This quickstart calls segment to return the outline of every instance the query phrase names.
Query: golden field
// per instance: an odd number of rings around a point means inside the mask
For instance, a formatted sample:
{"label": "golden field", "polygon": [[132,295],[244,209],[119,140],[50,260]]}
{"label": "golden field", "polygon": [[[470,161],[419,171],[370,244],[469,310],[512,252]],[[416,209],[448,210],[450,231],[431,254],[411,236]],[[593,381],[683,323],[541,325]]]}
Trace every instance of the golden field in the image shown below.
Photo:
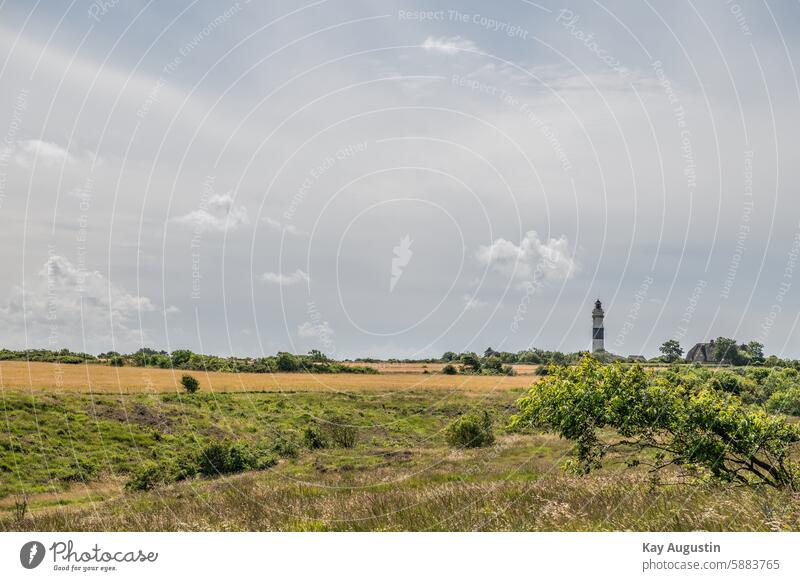
{"label": "golden field", "polygon": [[[372,363],[354,362],[348,361],[341,364],[351,366],[366,366],[374,368],[382,373],[395,374],[393,373],[421,374],[427,371],[430,373],[439,373],[446,364],[444,363],[412,363],[392,362]],[[514,364],[512,366],[518,375],[533,375],[540,365],[528,364]]]}
{"label": "golden field", "polygon": [[[199,379],[202,392],[312,391],[393,391],[416,390],[459,390],[467,392],[482,392],[494,390],[526,387],[535,380],[530,376],[482,376],[427,374],[421,372],[397,371],[375,375],[341,374],[278,373],[272,374],[207,372],[133,367],[113,367],[101,365],[66,364],[12,361],[0,361],[0,388],[8,390],[29,390],[54,392],[119,393],[164,393],[181,391],[180,378],[185,372]],[[433,364],[428,371],[435,371]]]}

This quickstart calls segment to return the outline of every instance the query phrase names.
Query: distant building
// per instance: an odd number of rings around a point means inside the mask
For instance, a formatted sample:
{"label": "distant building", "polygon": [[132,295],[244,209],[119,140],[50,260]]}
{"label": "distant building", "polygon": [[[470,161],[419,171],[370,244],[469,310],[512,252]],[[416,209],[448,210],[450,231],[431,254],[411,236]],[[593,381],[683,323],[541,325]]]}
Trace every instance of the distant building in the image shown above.
{"label": "distant building", "polygon": [[601,302],[598,298],[595,303],[595,307],[592,312],[593,327],[592,336],[592,352],[600,352],[605,351],[604,346],[604,313]]}
{"label": "distant building", "polygon": [[715,362],[713,353],[714,349],[714,339],[707,343],[698,343],[687,352],[685,359],[686,363],[706,363]]}

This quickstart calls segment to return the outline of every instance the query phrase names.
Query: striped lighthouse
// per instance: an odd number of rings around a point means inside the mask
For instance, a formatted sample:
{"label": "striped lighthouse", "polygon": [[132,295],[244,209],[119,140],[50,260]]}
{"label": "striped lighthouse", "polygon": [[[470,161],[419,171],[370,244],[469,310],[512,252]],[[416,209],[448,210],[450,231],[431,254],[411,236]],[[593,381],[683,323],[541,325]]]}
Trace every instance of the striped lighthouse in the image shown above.
{"label": "striped lighthouse", "polygon": [[595,307],[592,312],[593,327],[592,338],[592,352],[604,351],[604,327],[603,323],[604,317],[604,313],[601,302],[598,298],[595,303]]}

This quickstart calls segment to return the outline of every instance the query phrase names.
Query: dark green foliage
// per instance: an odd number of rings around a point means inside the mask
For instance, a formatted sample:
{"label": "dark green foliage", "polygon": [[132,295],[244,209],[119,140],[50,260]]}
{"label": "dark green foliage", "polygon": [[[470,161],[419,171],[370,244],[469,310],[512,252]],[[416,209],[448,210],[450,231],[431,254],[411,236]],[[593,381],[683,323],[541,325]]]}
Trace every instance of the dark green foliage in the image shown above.
{"label": "dark green foliage", "polygon": [[715,340],[711,355],[714,361],[725,364],[740,365],[747,363],[747,357],[741,352],[739,347],[734,339],[720,337]]}
{"label": "dark green foliage", "polygon": [[450,364],[446,364],[442,369],[442,373],[446,375],[456,375],[458,372],[457,368],[454,365]]}
{"label": "dark green foliage", "polygon": [[281,372],[296,372],[300,370],[300,362],[294,355],[284,352],[278,353],[277,362],[277,370]]}
{"label": "dark green foliage", "polygon": [[322,430],[324,434],[324,438],[332,447],[351,448],[355,447],[358,440],[358,429],[356,426],[349,424],[347,420],[338,416],[330,416],[320,422]]}
{"label": "dark green foliage", "polygon": [[446,437],[447,441],[451,446],[472,448],[488,446],[495,442],[495,438],[493,432],[491,418],[487,411],[480,413],[470,413],[463,415],[448,426],[446,432]]}
{"label": "dark green foliage", "polygon": [[659,349],[667,362],[673,362],[679,360],[683,355],[683,350],[678,341],[674,339],[671,339],[664,342]]}
{"label": "dark green foliage", "polygon": [[300,451],[299,446],[295,440],[290,437],[283,435],[279,435],[275,440],[273,446],[273,452],[282,458],[298,458]]}
{"label": "dark green foliage", "polygon": [[201,475],[211,476],[241,472],[249,468],[254,468],[256,463],[253,455],[240,444],[228,442],[215,442],[205,447],[198,457],[198,470]]}
{"label": "dark green foliage", "polygon": [[461,363],[465,372],[469,372],[474,373],[480,372],[481,366],[481,361],[476,354],[472,353],[465,353],[461,355],[460,360]]}
{"label": "dark green foliage", "polygon": [[[618,364],[606,366],[587,356],[578,366],[563,368],[539,382],[518,404],[520,411],[510,426],[517,429],[533,426],[552,431],[574,442],[578,471],[585,473],[599,467],[608,452],[622,447],[654,454],[652,460],[642,461],[654,472],[671,466],[681,469],[689,476],[707,474],[721,481],[795,488],[799,469],[789,457],[790,447],[800,440],[800,432],[784,421],[744,405],[736,396],[705,386],[693,387],[690,382],[674,382],[669,373],[646,372],[637,365],[625,368]],[[611,430],[613,435],[605,436],[605,429]]]}
{"label": "dark green foliage", "polygon": [[125,485],[125,488],[132,491],[146,491],[173,480],[163,466],[155,462],[145,462],[136,470],[131,475]]}
{"label": "dark green foliage", "polygon": [[800,416],[800,387],[794,387],[788,390],[776,392],[772,394],[766,403],[766,408],[773,413],[779,413]]}
{"label": "dark green foliage", "polygon": [[315,426],[309,426],[305,428],[303,435],[303,440],[306,447],[312,450],[321,449],[327,447],[327,443],[321,430]]}
{"label": "dark green foliage", "polygon": [[196,393],[199,389],[199,381],[191,375],[186,374],[181,377],[181,384],[187,393],[192,394]]}

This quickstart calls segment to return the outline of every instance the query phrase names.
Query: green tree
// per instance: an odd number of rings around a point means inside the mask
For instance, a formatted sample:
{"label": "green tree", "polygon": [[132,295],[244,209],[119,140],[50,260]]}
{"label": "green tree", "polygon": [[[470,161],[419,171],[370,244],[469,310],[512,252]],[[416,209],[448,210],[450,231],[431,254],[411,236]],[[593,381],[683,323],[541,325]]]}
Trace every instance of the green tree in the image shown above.
{"label": "green tree", "polygon": [[171,355],[171,360],[173,367],[178,368],[185,368],[191,359],[193,355],[194,355],[192,351],[184,349],[173,351]]}
{"label": "green tree", "polygon": [[286,352],[279,352],[277,358],[277,370],[283,372],[297,372],[300,368],[300,364],[296,356]]}
{"label": "green tree", "polygon": [[746,345],[745,349],[749,358],[749,363],[762,363],[765,361],[764,350],[764,346],[762,343],[755,341],[751,341]]}
{"label": "green tree", "polygon": [[618,364],[605,366],[588,356],[579,365],[555,369],[518,401],[519,413],[512,420],[511,427],[518,430],[533,426],[546,429],[574,442],[578,472],[586,473],[599,467],[607,452],[620,449],[646,452],[631,459],[630,464],[646,464],[653,473],[673,465],[689,476],[707,474],[723,481],[797,489],[800,468],[790,457],[790,449],[800,438],[800,431],[782,419],[744,405],[738,397],[703,386],[695,388],[676,382],[666,374],[648,373],[636,364],[626,369]]}
{"label": "green tree", "polygon": [[740,352],[738,344],[734,339],[720,337],[715,340],[712,352],[712,357],[716,362],[737,365],[744,363],[745,359]]}
{"label": "green tree", "polygon": [[460,363],[464,366],[465,370],[472,372],[480,372],[481,364],[480,360],[475,353],[463,353],[460,357]]}
{"label": "green tree", "polygon": [[660,351],[668,362],[672,362],[676,361],[682,357],[684,352],[678,341],[674,339],[671,339],[664,342],[659,349]]}

